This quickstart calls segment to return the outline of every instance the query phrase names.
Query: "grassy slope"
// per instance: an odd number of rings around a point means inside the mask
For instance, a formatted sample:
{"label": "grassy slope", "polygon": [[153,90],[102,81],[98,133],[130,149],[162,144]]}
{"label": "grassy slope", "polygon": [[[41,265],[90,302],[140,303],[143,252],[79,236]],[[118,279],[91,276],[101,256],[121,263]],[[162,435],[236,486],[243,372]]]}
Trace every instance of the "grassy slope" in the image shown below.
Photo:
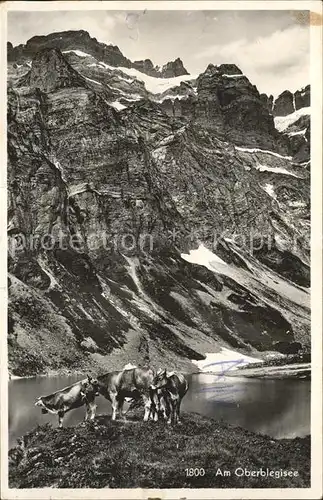
{"label": "grassy slope", "polygon": [[[104,415],[98,416],[93,424],[89,423],[61,429],[52,428],[48,425],[38,427],[23,437],[23,444],[9,451],[9,475],[10,487],[26,488],[41,487],[74,488],[101,488],[106,487],[117,488],[126,487],[185,488],[270,487],[274,488],[295,487],[309,487],[310,479],[310,437],[289,440],[275,440],[266,436],[261,436],[237,427],[193,414],[183,414],[183,425],[171,427],[162,422],[153,422],[143,423],[138,416],[132,417],[132,422],[111,422],[110,418]],[[299,470],[299,476],[291,478],[260,478],[235,477],[234,470],[238,467],[245,467],[252,470],[261,468]],[[191,467],[204,467],[206,472],[204,477],[192,478],[186,477],[185,469]],[[231,471],[231,477],[223,477],[215,474],[218,468]]]}

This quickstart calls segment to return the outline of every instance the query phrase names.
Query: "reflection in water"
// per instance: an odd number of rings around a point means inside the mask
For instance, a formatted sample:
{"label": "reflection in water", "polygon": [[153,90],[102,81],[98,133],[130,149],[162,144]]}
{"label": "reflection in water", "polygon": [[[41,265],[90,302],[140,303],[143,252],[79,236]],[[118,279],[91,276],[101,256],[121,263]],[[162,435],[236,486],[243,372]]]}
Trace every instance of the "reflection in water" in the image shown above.
{"label": "reflection in water", "polygon": [[215,375],[200,374],[192,377],[190,391],[186,396],[185,407],[186,411],[197,411],[203,415],[210,416],[247,429],[277,438],[290,438],[310,434],[310,380],[273,380],[230,377],[219,377]]}
{"label": "reflection in water", "polygon": [[[271,380],[230,377],[221,377],[210,374],[197,374],[189,377],[190,388],[183,401],[182,406],[183,411],[195,412],[251,430],[278,438],[286,438],[306,435],[310,433],[310,380]],[[17,438],[34,428],[38,424],[50,422],[57,427],[57,416],[48,414],[44,415],[34,404],[37,397],[41,395],[47,395],[73,383],[83,378],[79,376],[41,377],[13,380],[9,382],[9,447],[13,446]],[[85,414],[85,408],[80,408],[67,413],[64,420],[64,426],[74,425],[82,420]],[[101,396],[96,399],[98,407],[98,413],[111,413],[111,404]]]}

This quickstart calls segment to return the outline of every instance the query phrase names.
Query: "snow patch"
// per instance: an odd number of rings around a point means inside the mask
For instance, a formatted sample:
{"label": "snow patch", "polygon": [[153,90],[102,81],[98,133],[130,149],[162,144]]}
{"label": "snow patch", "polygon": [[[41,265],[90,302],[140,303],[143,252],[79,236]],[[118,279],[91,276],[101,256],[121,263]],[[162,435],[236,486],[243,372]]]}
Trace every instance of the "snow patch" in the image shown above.
{"label": "snow patch", "polygon": [[291,160],[292,158],[291,156],[287,156],[281,155],[275,152],[267,150],[263,150],[259,148],[247,148],[236,146],[235,145],[235,149],[239,151],[245,152],[256,153],[260,153],[269,154],[279,158]]}
{"label": "snow patch", "polygon": [[109,102],[108,104],[113,107],[119,111],[122,110],[126,108],[126,106],[122,104],[118,101],[112,101],[114,102]]}
{"label": "snow patch", "polygon": [[170,78],[159,78],[150,76],[140,72],[136,69],[132,68],[120,67],[114,67],[107,64],[100,60],[99,64],[100,66],[113,71],[117,73],[119,77],[120,72],[130,76],[144,83],[147,90],[154,94],[164,93],[163,92],[175,86],[177,86],[182,82],[190,81],[191,80],[196,79],[197,75],[187,75]]}
{"label": "snow patch", "polygon": [[40,257],[38,257],[37,261],[39,265],[45,274],[49,277],[50,281],[50,283],[47,291],[51,290],[56,289],[56,288],[61,289],[61,288],[58,282],[52,273],[52,272],[48,266],[44,258]]}
{"label": "snow patch", "polygon": [[267,193],[270,196],[274,199],[276,199],[275,191],[274,190],[274,186],[271,184],[267,183],[263,188]]}
{"label": "snow patch", "polygon": [[[89,64],[91,67],[95,66],[111,70],[121,79],[131,84],[135,79],[143,82],[148,91],[154,94],[160,94],[173,87],[179,86],[181,82],[186,82],[197,79],[197,75],[186,75],[169,78],[160,78],[147,75],[134,68],[118,67],[111,66],[101,61]],[[91,55],[78,50],[69,50],[62,53],[68,53],[72,52],[81,57],[89,57],[94,58]],[[131,79],[126,78],[125,75],[132,77]]]}
{"label": "snow patch", "polygon": [[242,74],[223,74],[222,76],[229,78],[232,78],[243,77],[246,75]]}
{"label": "snow patch", "polygon": [[129,78],[126,78],[120,75],[118,75],[118,78],[121,80],[131,84],[131,82],[132,84],[134,80]]}
{"label": "snow patch", "polygon": [[173,100],[174,101],[176,99],[181,100],[188,97],[188,95],[167,95],[163,97],[160,99],[156,101],[158,102],[162,102],[167,99]]}
{"label": "snow patch", "polygon": [[307,129],[306,128],[304,129],[299,131],[293,132],[289,132],[286,134],[290,137],[298,135],[304,135],[304,137]]}
{"label": "snow patch", "polygon": [[62,54],[69,53],[73,53],[80,57],[84,58],[87,57],[93,58],[93,56],[89,54],[79,50],[67,50],[62,52],[64,53]]}
{"label": "snow patch", "polygon": [[280,173],[282,174],[294,176],[294,177],[299,178],[297,175],[281,167],[271,167],[264,165],[258,164],[256,167],[256,169],[260,171],[260,172],[267,171],[275,173]]}
{"label": "snow patch", "polygon": [[304,167],[307,166],[309,164],[310,164],[311,161],[309,160],[304,162],[297,164],[294,165]]}
{"label": "snow patch", "polygon": [[85,79],[89,81],[98,85],[102,86],[102,83],[101,83],[97,81],[92,79],[85,76],[83,76]]}
{"label": "snow patch", "polygon": [[69,187],[69,197],[73,197],[78,194],[80,194],[89,190],[90,188],[88,183],[82,183],[80,184],[79,184],[72,186]]}
{"label": "snow patch", "polygon": [[247,365],[251,363],[256,363],[263,362],[263,360],[244,355],[235,351],[225,348],[221,348],[220,352],[212,353],[205,353],[206,359],[197,361],[192,359],[192,363],[198,367],[199,371],[204,372],[219,373],[224,374],[231,371],[236,370],[240,367]]}
{"label": "snow patch", "polygon": [[167,151],[165,146],[161,146],[152,151],[152,155],[154,159],[163,161],[164,159],[165,161],[166,153]]}
{"label": "snow patch", "polygon": [[67,180],[66,179],[64,170],[60,163],[53,155],[49,155],[49,158],[51,162],[60,173],[61,175],[61,177],[64,183],[67,184]]}
{"label": "snow patch", "polygon": [[203,245],[201,244],[198,249],[194,250],[190,250],[190,254],[181,254],[181,258],[182,258],[188,262],[196,264],[203,265],[209,269],[213,271],[215,270],[211,263],[215,263],[228,268],[228,264],[224,262],[221,258],[209,250]]}
{"label": "snow patch", "polygon": [[302,116],[311,115],[310,110],[311,110],[310,106],[302,108],[301,108],[286,116],[280,116],[274,117],[274,121],[276,129],[281,132],[282,132],[288,128],[288,127],[294,123]]}
{"label": "snow patch", "polygon": [[301,201],[291,201],[287,204],[291,207],[296,208],[301,208],[306,207],[306,203],[305,203]]}

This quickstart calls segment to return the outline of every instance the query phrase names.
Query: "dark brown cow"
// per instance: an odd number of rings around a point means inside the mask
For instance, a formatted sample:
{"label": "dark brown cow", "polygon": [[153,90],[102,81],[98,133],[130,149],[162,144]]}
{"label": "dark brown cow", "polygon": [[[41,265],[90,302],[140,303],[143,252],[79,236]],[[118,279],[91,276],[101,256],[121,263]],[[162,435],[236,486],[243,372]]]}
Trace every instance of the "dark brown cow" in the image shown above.
{"label": "dark brown cow", "polygon": [[110,372],[98,377],[98,392],[111,402],[112,406],[112,420],[115,420],[118,410],[121,415],[125,398],[129,398],[137,400],[142,398],[144,403],[145,410],[144,417],[144,421],[147,421],[149,417],[151,408],[150,387],[153,383],[155,376],[154,370],[150,368],[134,368],[126,370]]}
{"label": "dark brown cow", "polygon": [[165,370],[161,372],[158,372],[151,387],[152,413],[158,414],[158,410],[162,413],[165,419],[167,419],[167,423],[180,423],[180,408],[182,400],[188,390],[188,383],[183,374],[177,374],[173,373],[169,374]]}
{"label": "dark brown cow", "polygon": [[96,405],[95,404],[95,397],[98,393],[98,384],[97,380],[89,376],[88,378],[60,390],[48,396],[41,396],[36,400],[35,405],[41,407],[44,414],[48,413],[57,414],[60,428],[63,426],[63,420],[65,413],[73,409],[86,405],[86,410],[85,421],[89,418],[93,420],[95,416]]}

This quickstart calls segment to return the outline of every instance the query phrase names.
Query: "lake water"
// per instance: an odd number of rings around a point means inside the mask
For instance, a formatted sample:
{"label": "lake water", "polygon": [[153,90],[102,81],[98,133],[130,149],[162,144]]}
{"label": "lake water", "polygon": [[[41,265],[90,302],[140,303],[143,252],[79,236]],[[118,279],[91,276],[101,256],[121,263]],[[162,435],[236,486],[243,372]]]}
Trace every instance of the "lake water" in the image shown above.
{"label": "lake water", "polygon": [[[310,434],[310,380],[272,380],[230,377],[221,377],[211,374],[196,374],[189,377],[190,389],[182,401],[182,411],[195,412],[221,420],[260,433],[269,435],[276,438],[291,438]],[[13,380],[9,381],[9,447],[15,445],[16,439],[32,429],[38,424],[43,424],[50,422],[57,426],[57,416],[48,414],[44,415],[39,408],[34,406],[35,399],[41,395],[47,395],[71,384],[83,378],[79,376],[39,377]],[[64,426],[74,425],[84,419],[85,407],[68,412],[64,419]],[[97,413],[111,413],[111,404],[100,395],[96,400],[98,406]]]}

